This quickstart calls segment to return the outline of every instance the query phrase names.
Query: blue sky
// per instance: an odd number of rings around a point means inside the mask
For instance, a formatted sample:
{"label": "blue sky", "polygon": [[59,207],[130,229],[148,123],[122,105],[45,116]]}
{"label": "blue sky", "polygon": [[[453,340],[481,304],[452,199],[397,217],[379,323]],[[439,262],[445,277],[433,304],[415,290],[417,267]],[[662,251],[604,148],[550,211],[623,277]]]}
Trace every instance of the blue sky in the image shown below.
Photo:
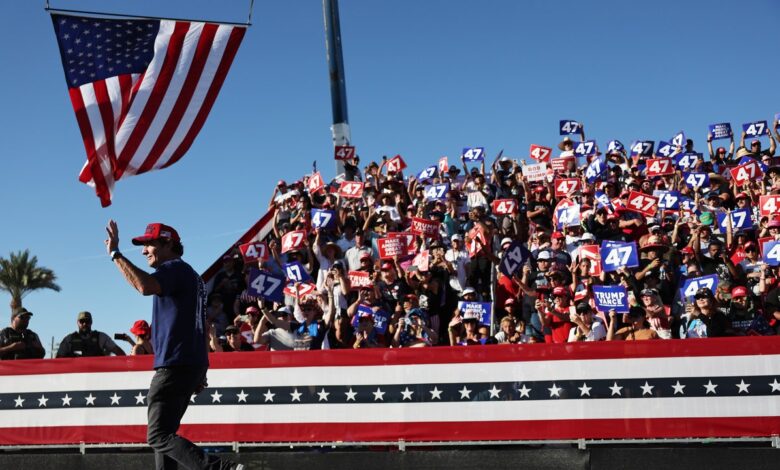
{"label": "blue sky", "polygon": [[[432,164],[444,154],[455,160],[463,146],[484,146],[491,159],[502,148],[509,157],[526,157],[530,143],[552,146],[558,141],[557,120],[568,118],[584,121],[587,135],[605,146],[608,140],[667,139],[682,128],[704,150],[707,124],[728,121],[737,129],[743,122],[770,118],[779,111],[777,36],[780,4],[770,0],[720,2],[530,1],[412,1],[340,0],[349,113],[353,140],[364,162],[400,153],[414,170]],[[172,168],[119,182],[112,207],[102,209],[92,190],[76,180],[85,155],[67,92],[50,20],[41,2],[11,0],[0,18],[0,63],[4,64],[0,94],[0,155],[2,163],[0,194],[5,205],[0,241],[0,257],[26,247],[59,276],[62,292],[37,292],[23,302],[35,315],[31,324],[46,346],[74,330],[77,311],[92,311],[96,328],[111,334],[127,330],[136,319],[151,317],[151,300],[133,292],[106,256],[103,244],[107,219],[119,222],[123,250],[134,263],[144,264],[139,250],[128,243],[151,221],[162,221],[177,228],[185,243],[185,259],[201,272],[262,214],[277,179],[296,180],[316,161],[327,177],[334,176],[330,132],[331,116],[321,0],[256,1],[253,21],[207,123],[187,155]],[[248,2],[166,1],[59,1],[53,7],[239,21],[245,20]],[[0,312],[10,298],[2,294]]]}

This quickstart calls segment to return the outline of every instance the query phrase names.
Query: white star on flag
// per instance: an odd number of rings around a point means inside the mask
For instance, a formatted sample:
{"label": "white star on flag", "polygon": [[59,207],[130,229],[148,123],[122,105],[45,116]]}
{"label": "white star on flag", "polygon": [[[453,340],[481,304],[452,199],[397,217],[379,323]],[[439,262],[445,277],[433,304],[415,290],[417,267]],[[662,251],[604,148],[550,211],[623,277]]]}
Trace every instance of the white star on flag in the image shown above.
{"label": "white star on flag", "polygon": [[462,399],[470,399],[470,396],[471,390],[467,389],[467,388],[464,384],[463,389],[459,390],[461,400]]}
{"label": "white star on flag", "polygon": [[617,382],[614,382],[613,386],[609,387],[611,391],[611,396],[618,395],[618,396],[622,396],[621,391],[623,387],[618,385]]}
{"label": "white star on flag", "polygon": [[302,395],[302,393],[298,392],[297,388],[295,388],[291,394],[291,401],[295,402],[295,401],[299,402],[301,401],[300,398]]}
{"label": "white star on flag", "polygon": [[134,396],[135,400],[136,400],[136,404],[144,404],[145,396],[139,391],[138,395]]}
{"label": "white star on flag", "polygon": [[525,397],[529,398],[529,392],[533,389],[527,388],[525,384],[523,384],[523,385],[518,391],[520,394],[520,398]]}
{"label": "white star on flag", "polygon": [[708,393],[716,394],[716,390],[717,384],[713,384],[711,380],[709,380],[707,384],[704,385],[704,386],[706,390],[705,394],[710,394]]}
{"label": "white star on flag", "polygon": [[380,391],[382,390],[378,387],[376,391],[372,392],[374,396],[374,400],[377,401],[383,401],[383,397],[386,392]]}
{"label": "white star on flag", "polygon": [[740,383],[735,385],[739,388],[739,393],[745,392],[743,393],[749,393],[748,388],[750,385],[749,383],[745,383],[743,378]]}
{"label": "white star on flag", "polygon": [[652,389],[655,387],[650,385],[649,384],[647,380],[644,385],[639,387],[642,389],[643,393],[643,395],[652,395]]}
{"label": "white star on flag", "polygon": [[355,398],[357,394],[357,392],[354,392],[352,388],[350,388],[349,391],[345,392],[346,397],[347,395],[346,401],[355,401]]}
{"label": "white star on flag", "polygon": [[109,397],[111,401],[111,405],[118,405],[120,400],[121,400],[121,396],[118,396],[116,392],[114,392],[113,396]]}
{"label": "white star on flag", "polygon": [[560,393],[561,389],[562,388],[558,387],[554,382],[553,385],[550,389],[549,387],[548,389],[550,393],[550,397],[556,396],[554,397],[560,397]]}
{"label": "white star on flag", "polygon": [[22,407],[25,400],[26,399],[21,398],[20,394],[19,396],[18,394],[17,399],[13,400],[15,401],[15,407]]}
{"label": "white star on flag", "polygon": [[242,402],[246,403],[247,402],[246,398],[248,397],[248,394],[245,393],[243,389],[237,395],[237,400],[239,403]]}
{"label": "white star on flag", "polygon": [[581,393],[580,396],[586,396],[584,395],[590,396],[590,390],[593,388],[586,385],[585,381],[582,386],[583,387],[578,387]]}
{"label": "white star on flag", "polygon": [[212,403],[221,403],[221,398],[222,394],[219,393],[218,390],[214,390],[216,391],[212,394],[211,395],[212,399]]}
{"label": "white star on flag", "polygon": [[70,405],[72,398],[67,394],[61,398],[62,402],[62,406],[70,406]]}
{"label": "white star on flag", "polygon": [[320,392],[316,393],[319,397],[319,401],[328,401],[329,392],[326,392],[324,388],[322,388]]}
{"label": "white star on flag", "polygon": [[490,398],[499,398],[501,390],[499,389],[494,385],[493,386],[490,390],[488,390],[490,394]]}
{"label": "white star on flag", "polygon": [[777,380],[776,377],[773,382],[769,384],[771,386],[772,390],[772,392],[779,391],[780,391],[780,384]]}
{"label": "white star on flag", "polygon": [[270,389],[269,388],[265,394],[263,394],[263,395],[265,399],[265,402],[273,402],[273,397],[276,395],[270,391]]}
{"label": "white star on flag", "polygon": [[430,392],[432,396],[431,398],[432,400],[437,399],[441,400],[441,395],[442,391],[438,390],[439,389],[435,386],[433,390],[429,391],[429,394]]}
{"label": "white star on flag", "polygon": [[404,400],[412,400],[412,396],[414,392],[407,387],[401,392]]}
{"label": "white star on flag", "polygon": [[44,395],[40,395],[42,396],[38,399],[39,405],[37,406],[42,407],[47,407],[47,405],[48,397],[47,399]]}
{"label": "white star on flag", "polygon": [[94,406],[96,398],[95,396],[94,396],[90,393],[87,397],[85,397],[87,406],[91,405]]}
{"label": "white star on flag", "polygon": [[676,384],[672,386],[674,390],[675,395],[679,393],[680,394],[684,395],[684,390],[683,390],[686,386],[687,385],[680,384],[679,380],[677,380]]}

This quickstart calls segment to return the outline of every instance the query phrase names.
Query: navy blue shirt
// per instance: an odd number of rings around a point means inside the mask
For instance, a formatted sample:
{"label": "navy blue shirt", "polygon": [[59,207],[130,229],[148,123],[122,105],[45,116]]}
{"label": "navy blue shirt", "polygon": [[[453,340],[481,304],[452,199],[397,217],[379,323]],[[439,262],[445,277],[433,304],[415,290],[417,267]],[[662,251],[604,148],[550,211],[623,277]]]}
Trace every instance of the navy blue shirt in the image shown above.
{"label": "navy blue shirt", "polygon": [[208,366],[205,326],[206,294],[204,283],[200,277],[189,264],[177,258],[162,263],[152,275],[160,285],[162,294],[153,296],[152,342],[155,354],[154,368],[174,366]]}

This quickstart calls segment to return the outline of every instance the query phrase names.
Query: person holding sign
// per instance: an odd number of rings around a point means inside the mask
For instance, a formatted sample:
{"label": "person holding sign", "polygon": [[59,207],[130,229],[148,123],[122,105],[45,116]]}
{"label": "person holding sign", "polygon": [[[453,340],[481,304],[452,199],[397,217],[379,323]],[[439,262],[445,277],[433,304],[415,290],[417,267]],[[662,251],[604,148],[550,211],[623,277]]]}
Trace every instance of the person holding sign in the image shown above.
{"label": "person holding sign", "polygon": [[449,341],[451,346],[462,346],[481,345],[480,338],[478,334],[478,330],[480,315],[478,311],[469,309],[464,312],[457,310],[448,326]]}
{"label": "person holding sign", "polygon": [[763,155],[774,157],[776,148],[776,142],[772,132],[767,129],[767,134],[770,141],[770,148],[762,151],[760,140],[756,137],[750,143],[750,147],[748,150],[745,145],[745,137],[747,136],[747,132],[743,130],[741,135],[740,146],[737,150],[737,157],[740,158],[746,156],[759,160],[760,160]]}
{"label": "person holding sign", "polygon": [[570,315],[570,320],[576,326],[569,331],[568,342],[589,341],[599,341],[605,339],[607,334],[606,328],[602,322],[595,318],[594,311],[587,302],[579,302],[576,307],[575,312]]}
{"label": "person holding sign", "polygon": [[539,314],[543,327],[551,332],[548,338],[545,334],[545,342],[562,343],[568,342],[569,337],[569,333],[573,326],[569,310],[570,300],[571,295],[567,287],[556,287],[552,289],[551,296],[552,302],[544,302],[540,300],[536,300],[536,309]]}
{"label": "person holding sign", "polygon": [[717,301],[714,296],[713,292],[707,287],[703,287],[698,290],[694,296],[694,303],[686,302],[685,308],[685,312],[681,317],[680,338],[701,338],[726,336],[730,335],[730,324],[727,317],[718,308]]}
{"label": "person holding sign", "polygon": [[638,307],[631,307],[627,316],[628,322],[628,326],[619,329],[615,331],[618,320],[615,310],[609,310],[609,328],[606,339],[607,341],[618,340],[643,340],[660,339],[655,330],[651,329],[645,321],[645,313],[643,309]]}
{"label": "person holding sign", "polygon": [[734,155],[734,148],[735,146],[733,134],[730,137],[730,146],[727,154],[725,147],[718,147],[716,152],[713,151],[712,141],[713,137],[712,133],[708,133],[707,138],[707,144],[711,162],[718,165],[724,165],[733,163],[732,159]]}

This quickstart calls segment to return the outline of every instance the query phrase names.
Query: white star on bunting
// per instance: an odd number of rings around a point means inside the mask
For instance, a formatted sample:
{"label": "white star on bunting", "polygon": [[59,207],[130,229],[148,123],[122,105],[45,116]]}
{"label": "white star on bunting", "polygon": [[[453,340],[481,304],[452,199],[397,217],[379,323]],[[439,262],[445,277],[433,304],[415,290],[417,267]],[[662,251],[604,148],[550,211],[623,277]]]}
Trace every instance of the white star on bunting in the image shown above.
{"label": "white star on bunting", "polygon": [[263,394],[263,395],[265,399],[264,401],[267,402],[273,402],[273,398],[275,395],[275,393],[271,392],[269,388],[265,394]]}
{"label": "white star on bunting", "polygon": [[649,384],[647,380],[644,385],[639,387],[641,388],[643,392],[641,393],[644,395],[652,395],[652,389],[655,387],[650,385]]}
{"label": "white star on bunting", "polygon": [[[137,404],[143,405],[146,397],[139,391],[138,395],[135,396],[136,404],[139,405]],[[191,398],[192,402],[193,401],[194,395]]]}
{"label": "white star on bunting", "polygon": [[401,392],[404,400],[412,400],[412,396],[414,392],[407,387]]}
{"label": "white star on bunting", "polygon": [[529,398],[529,392],[533,389],[528,388],[524,383],[523,386],[519,389],[518,390],[519,393],[521,398],[524,397]]}
{"label": "white star on bunting", "polygon": [[550,393],[550,397],[560,397],[560,392],[563,388],[558,387],[554,382],[552,387],[548,389]]}
{"label": "white star on bunting", "polygon": [[383,401],[383,397],[386,392],[380,391],[382,390],[378,387],[376,391],[372,392],[374,396],[374,400],[377,401]]}
{"label": "white star on bunting", "polygon": [[749,393],[748,389],[751,384],[747,383],[744,382],[743,378],[740,383],[735,385],[738,387],[739,391],[738,393]]}
{"label": "white star on bunting", "polygon": [[462,389],[460,390],[459,391],[461,400],[462,399],[470,399],[470,396],[471,390],[467,389],[468,388],[464,385]]}
{"label": "white star on bunting", "polygon": [[623,387],[618,385],[615,381],[612,386],[608,388],[611,390],[611,396],[618,395],[618,396],[622,396],[621,391]]}
{"label": "white star on bunting", "polygon": [[675,395],[679,393],[679,394],[684,395],[684,389],[687,385],[680,384],[679,380],[677,380],[676,384],[672,386],[674,390]]}
{"label": "white star on bunting", "polygon": [[62,406],[70,406],[71,404],[72,397],[71,397],[66,393],[61,399],[63,403],[62,402]]}
{"label": "white star on bunting", "polygon": [[772,389],[772,392],[779,391],[780,391],[780,384],[777,380],[776,377],[772,383],[769,383],[769,387],[770,385]]}
{"label": "white star on bunting", "polygon": [[111,401],[111,405],[118,405],[120,400],[121,400],[121,396],[118,396],[116,392],[114,392],[113,396],[109,397]]}
{"label": "white star on bunting", "polygon": [[47,407],[48,397],[47,399],[44,395],[40,395],[42,396],[38,399],[39,405],[37,406],[42,407]]}
{"label": "white star on bunting", "polygon": [[211,395],[212,399],[212,403],[221,403],[221,398],[222,394],[219,393],[218,390],[214,390],[216,391],[212,394]]}
{"label": "white star on bunting", "polygon": [[319,397],[319,401],[328,401],[329,392],[326,392],[324,388],[322,388],[320,392],[316,393]]}
{"label": "white star on bunting", "polygon": [[352,388],[350,388],[349,391],[345,392],[346,397],[347,395],[346,401],[356,401],[355,398],[357,394],[357,392],[354,392]]}
{"label": "white star on bunting", "polygon": [[291,394],[291,401],[293,402],[297,401],[298,402],[302,401],[301,400],[302,393],[298,392],[297,388],[295,388]]}
{"label": "white star on bunting", "polygon": [[247,401],[248,394],[244,392],[243,388],[237,395],[237,400],[239,403],[242,402],[246,403]]}
{"label": "white star on bunting", "polygon": [[578,387],[581,393],[580,396],[586,396],[584,395],[590,396],[590,390],[593,388],[586,385],[585,381],[582,386],[583,387]]}
{"label": "white star on bunting", "polygon": [[429,391],[429,394],[430,392],[432,396],[431,399],[433,400],[437,399],[441,400],[441,397],[442,391],[438,390],[439,389],[435,386],[433,390]]}
{"label": "white star on bunting", "polygon": [[490,390],[487,391],[490,393],[490,398],[499,398],[501,390],[499,389],[494,385],[493,386]]}
{"label": "white star on bunting", "polygon": [[717,384],[713,384],[711,380],[709,380],[707,384],[703,385],[704,386],[706,390],[705,394],[710,394],[708,393],[716,394],[716,390]]}
{"label": "white star on bunting", "polygon": [[94,406],[96,398],[95,396],[94,396],[90,393],[86,398],[85,396],[86,401],[86,405],[89,406],[91,405]]}

